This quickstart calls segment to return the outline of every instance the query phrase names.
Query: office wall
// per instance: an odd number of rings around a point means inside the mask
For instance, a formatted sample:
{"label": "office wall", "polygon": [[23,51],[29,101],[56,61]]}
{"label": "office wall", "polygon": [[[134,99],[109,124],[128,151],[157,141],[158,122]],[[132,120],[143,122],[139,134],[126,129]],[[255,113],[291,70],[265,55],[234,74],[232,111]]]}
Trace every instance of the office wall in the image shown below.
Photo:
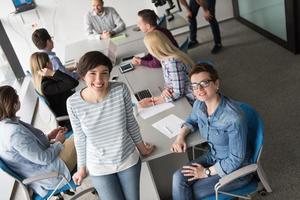
{"label": "office wall", "polygon": [[[37,51],[31,41],[31,34],[34,29],[38,27],[46,27],[54,38],[55,46],[55,50],[58,56],[64,60],[64,49],[65,45],[85,38],[85,34],[83,28],[83,16],[90,8],[90,0],[35,0],[38,7],[34,10],[18,14],[12,14],[14,7],[11,0],[0,0],[0,18],[24,70],[29,70],[29,57],[33,51]],[[150,0],[105,0],[105,5],[115,7],[124,20],[127,26],[132,25],[136,23],[136,13],[140,10],[146,8],[156,9]],[[220,20],[227,19],[233,17],[232,5],[231,0],[217,0],[217,18]],[[199,14],[199,26],[207,24]],[[186,31],[189,29],[186,28],[181,31]],[[158,12],[159,14],[165,10],[163,10]],[[181,15],[185,16],[184,11]]]}

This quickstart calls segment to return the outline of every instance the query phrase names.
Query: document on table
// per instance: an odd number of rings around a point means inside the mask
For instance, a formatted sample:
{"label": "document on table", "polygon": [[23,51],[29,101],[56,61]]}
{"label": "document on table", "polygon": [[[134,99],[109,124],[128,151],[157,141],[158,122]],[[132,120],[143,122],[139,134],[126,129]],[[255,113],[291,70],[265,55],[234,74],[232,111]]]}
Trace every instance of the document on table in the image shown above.
{"label": "document on table", "polygon": [[173,107],[174,107],[174,104],[172,103],[162,103],[164,104],[159,104],[157,105],[144,108],[138,108],[138,115],[142,117],[144,119],[146,119],[153,116],[157,114]]}
{"label": "document on table", "polygon": [[151,125],[155,128],[168,137],[171,138],[177,135],[178,135],[180,129],[182,124],[184,123],[184,120],[183,120],[175,115],[173,114],[170,115]]}
{"label": "document on table", "polygon": [[120,33],[122,34],[118,34],[110,38],[111,41],[115,42],[123,39],[127,37],[127,34],[125,33]]}

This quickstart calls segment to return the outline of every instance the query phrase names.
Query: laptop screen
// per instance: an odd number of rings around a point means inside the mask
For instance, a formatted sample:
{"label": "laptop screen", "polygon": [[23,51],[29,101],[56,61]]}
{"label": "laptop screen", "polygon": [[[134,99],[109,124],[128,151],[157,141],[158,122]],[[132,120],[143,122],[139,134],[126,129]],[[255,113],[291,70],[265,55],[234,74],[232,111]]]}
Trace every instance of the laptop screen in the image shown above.
{"label": "laptop screen", "polygon": [[16,12],[20,12],[28,10],[35,8],[36,5],[35,4],[33,0],[12,0],[13,3],[16,9]]}

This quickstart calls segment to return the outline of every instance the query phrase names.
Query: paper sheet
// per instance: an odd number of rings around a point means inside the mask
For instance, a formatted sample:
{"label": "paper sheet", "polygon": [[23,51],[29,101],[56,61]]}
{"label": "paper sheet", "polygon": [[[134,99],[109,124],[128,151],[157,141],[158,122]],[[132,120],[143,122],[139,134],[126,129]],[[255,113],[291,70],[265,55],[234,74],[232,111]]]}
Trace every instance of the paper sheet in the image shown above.
{"label": "paper sheet", "polygon": [[126,33],[122,33],[117,35],[116,35],[110,38],[111,40],[111,41],[115,42],[123,39],[127,37]]}
{"label": "paper sheet", "polygon": [[180,118],[173,114],[170,115],[151,125],[165,135],[170,138],[174,137],[178,134],[182,124],[184,123],[184,120],[180,119]]}
{"label": "paper sheet", "polygon": [[174,107],[174,104],[172,103],[164,103],[162,104],[157,105],[153,106],[152,106],[145,108],[138,108],[138,115],[139,115],[144,119],[146,119],[153,116],[157,114],[173,107]]}

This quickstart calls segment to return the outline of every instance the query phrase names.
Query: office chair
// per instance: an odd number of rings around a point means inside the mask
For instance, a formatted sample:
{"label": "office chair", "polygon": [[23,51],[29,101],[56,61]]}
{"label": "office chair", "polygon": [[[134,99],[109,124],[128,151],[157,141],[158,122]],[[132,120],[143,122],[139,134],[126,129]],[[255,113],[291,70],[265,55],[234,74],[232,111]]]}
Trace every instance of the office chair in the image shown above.
{"label": "office chair", "polygon": [[[66,191],[71,189],[75,191],[76,190],[76,186],[72,180],[68,181],[66,177],[64,175],[60,174],[57,172],[53,172],[46,174],[44,174],[37,176],[26,178],[23,177],[14,172],[13,169],[9,168],[5,162],[0,157],[0,169],[1,169],[10,177],[16,181],[17,181],[23,193],[23,195],[22,199],[27,200],[32,200],[30,199],[37,200],[43,200],[47,199],[48,200],[54,195],[60,194],[62,192],[66,192]],[[61,177],[61,180],[54,190],[49,190],[46,195],[46,196],[42,197],[35,193],[34,193],[31,198],[30,194],[30,190],[28,187],[29,184],[40,180],[52,178],[56,178],[54,177]],[[59,189],[58,189],[62,184],[66,184],[64,186]]]}
{"label": "office chair", "polygon": [[[263,145],[264,133],[263,126],[263,122],[258,113],[251,106],[241,102],[240,106],[245,113],[246,118],[248,127],[248,132],[247,139],[252,149],[252,155],[250,159],[250,164],[239,169],[219,179],[219,182],[215,186],[215,194],[204,198],[204,200],[224,200],[236,198],[236,197],[244,199],[251,199],[250,194],[260,190],[261,195],[272,192],[272,190],[266,178],[266,176],[259,161]],[[246,185],[238,189],[232,191],[226,192],[222,192],[222,187],[241,177],[248,175],[249,174],[254,174],[252,180]],[[261,186],[263,189],[261,190]]]}
{"label": "office chair", "polygon": [[157,24],[158,26],[163,28],[167,29],[167,22],[166,15],[161,16],[163,17],[159,17]]}
{"label": "office chair", "polygon": [[[69,121],[69,117],[68,115],[56,117],[53,111],[50,109],[49,104],[45,97],[41,95],[36,91],[35,91],[38,97],[38,105],[36,113],[41,115],[41,117],[40,117],[47,126],[49,129],[46,131],[50,131],[53,129],[58,127],[60,122]],[[66,138],[70,137],[73,133],[72,129],[71,131],[70,129],[65,135]],[[36,128],[41,128],[39,127],[38,127],[38,123]],[[44,130],[44,127],[43,128]]]}
{"label": "office chair", "polygon": [[185,53],[187,53],[188,50],[189,38],[188,36],[183,43],[179,46],[179,49]]}

